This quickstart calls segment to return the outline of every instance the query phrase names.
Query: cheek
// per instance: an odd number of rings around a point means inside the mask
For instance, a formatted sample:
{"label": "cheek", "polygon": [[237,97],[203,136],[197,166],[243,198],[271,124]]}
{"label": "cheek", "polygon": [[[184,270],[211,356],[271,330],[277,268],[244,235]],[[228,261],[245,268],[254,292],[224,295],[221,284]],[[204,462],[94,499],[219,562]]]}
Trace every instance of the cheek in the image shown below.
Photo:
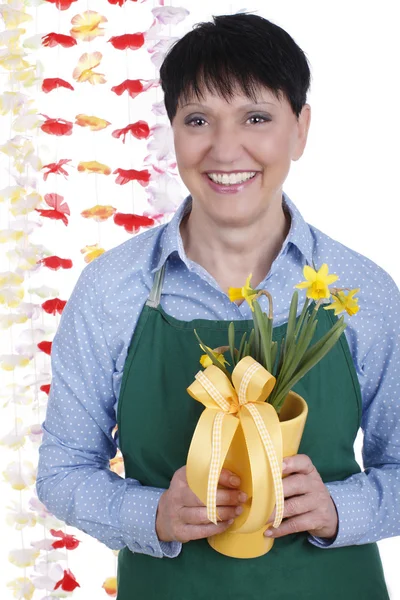
{"label": "cheek", "polygon": [[196,136],[191,136],[180,134],[176,134],[174,137],[175,154],[181,169],[189,169],[197,165],[201,161],[203,154],[199,139],[196,139]]}
{"label": "cheek", "polygon": [[260,137],[254,147],[257,148],[257,157],[261,164],[272,165],[275,163],[280,162],[287,156],[289,149],[289,141],[286,136],[283,136],[277,133],[276,135],[268,135]]}

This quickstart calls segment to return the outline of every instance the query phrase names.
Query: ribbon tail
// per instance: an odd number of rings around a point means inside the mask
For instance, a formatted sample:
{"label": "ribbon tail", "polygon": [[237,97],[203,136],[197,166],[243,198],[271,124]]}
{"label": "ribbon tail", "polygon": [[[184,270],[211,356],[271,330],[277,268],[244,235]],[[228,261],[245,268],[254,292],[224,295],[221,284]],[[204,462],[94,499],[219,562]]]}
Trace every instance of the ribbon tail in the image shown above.
{"label": "ribbon tail", "polygon": [[210,470],[209,473],[207,495],[207,518],[216,525],[218,524],[218,517],[216,507],[216,499],[218,484],[220,473],[221,448],[222,432],[222,424],[225,414],[224,412],[220,411],[216,413],[213,425],[212,436],[212,444]]}
{"label": "ribbon tail", "polygon": [[271,469],[273,480],[275,494],[276,508],[275,520],[272,527],[277,528],[280,524],[283,518],[284,504],[284,497],[281,467],[279,463],[276,451],[270,435],[260,414],[255,405],[249,402],[246,407],[252,416],[259,433],[266,452]]}

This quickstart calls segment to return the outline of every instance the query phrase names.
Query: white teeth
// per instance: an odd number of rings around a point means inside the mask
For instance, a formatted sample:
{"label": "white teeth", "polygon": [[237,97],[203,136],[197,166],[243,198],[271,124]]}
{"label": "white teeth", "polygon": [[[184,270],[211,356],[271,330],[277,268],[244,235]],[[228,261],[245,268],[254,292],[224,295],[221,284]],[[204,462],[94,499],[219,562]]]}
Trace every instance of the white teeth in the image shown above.
{"label": "white teeth", "polygon": [[248,172],[249,173],[224,174],[207,174],[210,179],[215,182],[220,184],[227,185],[231,185],[235,184],[242,183],[252,178],[256,175],[256,172]]}

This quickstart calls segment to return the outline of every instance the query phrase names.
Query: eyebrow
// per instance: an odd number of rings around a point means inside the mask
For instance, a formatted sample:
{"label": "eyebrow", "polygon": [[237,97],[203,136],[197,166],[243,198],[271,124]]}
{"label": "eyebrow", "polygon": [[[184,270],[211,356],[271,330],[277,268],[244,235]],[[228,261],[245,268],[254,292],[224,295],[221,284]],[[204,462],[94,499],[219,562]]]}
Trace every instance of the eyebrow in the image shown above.
{"label": "eyebrow", "polygon": [[[271,102],[262,101],[262,102],[251,103],[239,106],[237,110],[240,110],[250,108],[256,106],[265,104],[266,105],[276,106],[276,104]],[[182,105],[182,109],[183,108],[187,106],[196,106],[202,108],[209,109],[212,113],[212,109],[211,109],[205,105],[198,103],[189,103]]]}

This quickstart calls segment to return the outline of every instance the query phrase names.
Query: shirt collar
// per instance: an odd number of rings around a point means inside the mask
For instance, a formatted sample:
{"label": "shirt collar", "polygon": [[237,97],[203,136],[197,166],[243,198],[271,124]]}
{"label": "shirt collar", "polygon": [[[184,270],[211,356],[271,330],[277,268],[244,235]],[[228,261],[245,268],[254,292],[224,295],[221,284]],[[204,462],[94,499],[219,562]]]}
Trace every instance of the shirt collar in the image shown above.
{"label": "shirt collar", "polygon": [[[188,195],[177,209],[169,223],[165,227],[161,237],[157,263],[151,272],[153,273],[161,268],[172,253],[176,252],[185,265],[190,269],[190,262],[186,255],[183,244],[180,232],[180,224],[185,215],[191,210],[192,200],[191,195]],[[310,228],[291,199],[283,192],[282,200],[284,206],[291,215],[291,226],[288,234],[280,252],[280,256],[288,251],[290,243],[297,247],[300,252],[305,258],[309,265],[313,265],[313,239]]]}

